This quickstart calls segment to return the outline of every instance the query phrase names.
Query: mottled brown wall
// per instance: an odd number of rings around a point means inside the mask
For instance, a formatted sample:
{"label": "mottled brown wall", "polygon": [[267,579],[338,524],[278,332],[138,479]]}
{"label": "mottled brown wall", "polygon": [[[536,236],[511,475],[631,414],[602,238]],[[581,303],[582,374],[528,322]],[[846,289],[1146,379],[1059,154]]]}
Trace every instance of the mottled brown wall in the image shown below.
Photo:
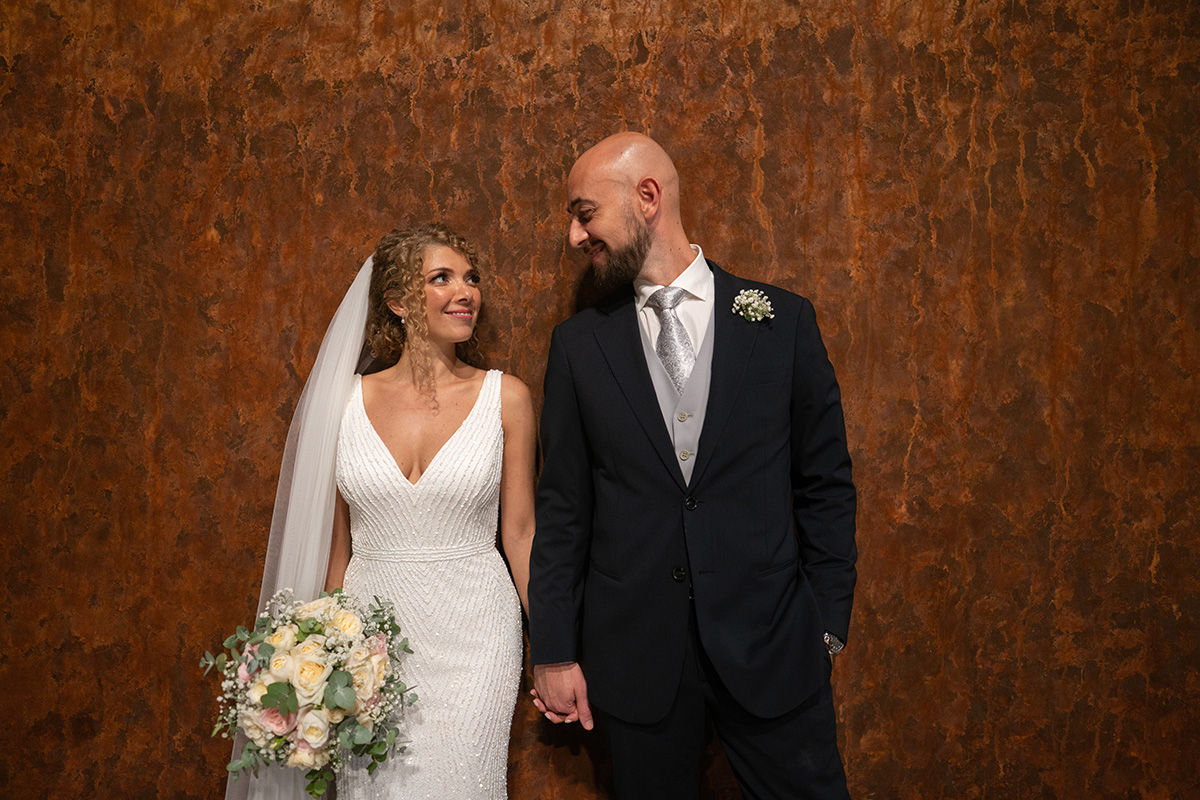
{"label": "mottled brown wall", "polygon": [[[0,18],[0,370],[4,601],[0,670],[9,724],[0,767],[4,797],[214,797],[228,750],[208,739],[214,686],[194,668],[199,653],[252,613],[285,426],[334,305],[375,240],[392,226],[438,217],[474,236],[494,267],[486,328],[492,362],[540,387],[550,328],[573,309],[580,264],[564,247],[563,178],[578,151],[622,125],[651,132],[673,153],[684,179],[687,230],[723,266],[811,296],[842,382],[860,497],[860,587],[850,648],[835,672],[850,780],[858,798],[1170,798],[1197,791],[1200,689],[1197,387],[1200,239],[1200,11],[1194,3],[1088,2],[598,2],[384,3],[5,3]],[[523,701],[514,733],[512,791],[517,799],[604,797],[602,749],[571,733],[545,730]],[[721,762],[710,766],[708,797],[733,796]]]}

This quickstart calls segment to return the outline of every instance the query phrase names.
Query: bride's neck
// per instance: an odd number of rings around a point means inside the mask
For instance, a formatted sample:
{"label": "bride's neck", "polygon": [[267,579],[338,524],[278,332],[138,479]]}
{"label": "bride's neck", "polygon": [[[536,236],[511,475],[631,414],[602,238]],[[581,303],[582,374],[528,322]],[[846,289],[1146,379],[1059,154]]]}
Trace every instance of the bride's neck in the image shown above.
{"label": "bride's neck", "polygon": [[[428,342],[425,346],[428,355],[430,371],[434,385],[458,378],[462,369],[467,366],[457,355],[455,344],[440,345]],[[400,375],[414,376],[412,349],[405,349],[395,366]]]}

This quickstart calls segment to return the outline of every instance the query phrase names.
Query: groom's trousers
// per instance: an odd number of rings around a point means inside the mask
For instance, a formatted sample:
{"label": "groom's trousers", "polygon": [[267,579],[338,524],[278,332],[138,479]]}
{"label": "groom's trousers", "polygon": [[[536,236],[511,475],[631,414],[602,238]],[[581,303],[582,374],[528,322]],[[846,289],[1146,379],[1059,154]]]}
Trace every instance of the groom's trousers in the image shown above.
{"label": "groom's trousers", "polygon": [[846,780],[836,741],[836,719],[828,676],[821,689],[796,708],[780,717],[765,719],[750,714],[730,695],[704,652],[698,634],[693,612],[680,685],[673,705],[664,720],[648,725],[627,722],[595,708],[610,745],[618,800],[694,800],[698,797],[700,764],[706,745],[706,720],[711,720],[746,800],[807,799],[848,800]]}

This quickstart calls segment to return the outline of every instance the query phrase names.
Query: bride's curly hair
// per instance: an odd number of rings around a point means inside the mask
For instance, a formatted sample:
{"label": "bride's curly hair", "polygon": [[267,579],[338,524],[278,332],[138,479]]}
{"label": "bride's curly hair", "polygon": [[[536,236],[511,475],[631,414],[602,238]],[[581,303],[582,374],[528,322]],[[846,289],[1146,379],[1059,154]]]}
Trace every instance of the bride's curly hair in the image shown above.
{"label": "bride's curly hair", "polygon": [[[423,269],[424,256],[430,247],[446,246],[463,256],[474,270],[482,276],[480,259],[475,249],[465,238],[439,223],[430,223],[415,228],[394,230],[383,237],[376,246],[369,292],[369,310],[366,328],[366,341],[375,357],[387,364],[395,364],[408,344],[423,344],[428,341],[428,326]],[[427,348],[418,345],[412,349],[413,379],[420,390],[434,396],[432,367]],[[470,339],[457,345],[457,355],[463,361],[477,366],[478,358],[477,325]],[[388,307],[389,301],[398,302],[403,311],[403,320]]]}

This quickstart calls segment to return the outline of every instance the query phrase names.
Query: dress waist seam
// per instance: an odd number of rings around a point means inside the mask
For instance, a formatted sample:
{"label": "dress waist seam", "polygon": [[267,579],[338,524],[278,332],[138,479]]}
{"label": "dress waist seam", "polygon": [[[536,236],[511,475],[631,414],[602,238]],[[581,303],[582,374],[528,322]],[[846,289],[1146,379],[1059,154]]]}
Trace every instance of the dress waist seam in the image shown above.
{"label": "dress waist seam", "polygon": [[494,544],[472,545],[453,548],[422,550],[379,550],[364,548],[352,548],[352,557],[358,559],[396,563],[411,562],[431,562],[462,559],[497,552]]}

